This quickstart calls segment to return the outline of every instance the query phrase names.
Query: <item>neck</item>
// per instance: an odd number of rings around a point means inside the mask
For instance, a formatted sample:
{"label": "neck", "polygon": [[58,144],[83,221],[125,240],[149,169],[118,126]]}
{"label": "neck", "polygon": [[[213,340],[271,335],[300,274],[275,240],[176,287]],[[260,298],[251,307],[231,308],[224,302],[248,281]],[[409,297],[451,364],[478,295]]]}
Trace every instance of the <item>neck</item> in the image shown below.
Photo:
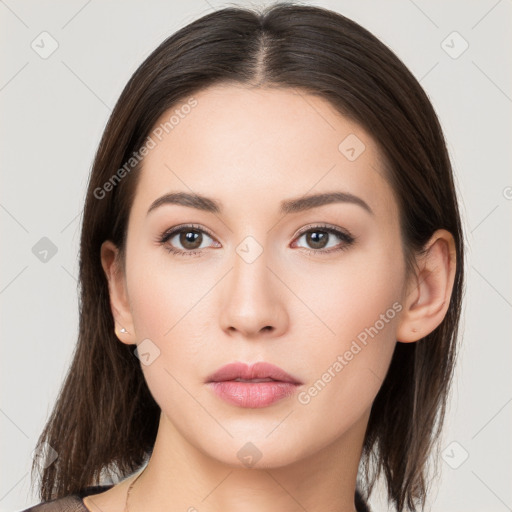
{"label": "neck", "polygon": [[129,511],[151,510],[156,512],[174,510],[184,510],[190,512],[232,512],[242,510],[246,512],[274,511],[284,512],[309,511],[356,512],[354,501],[357,473],[365,430],[370,411],[363,419],[335,442],[311,454],[307,454],[284,465],[262,465],[264,457],[252,467],[245,467],[236,459],[231,463],[224,463],[191,445],[173,426],[171,422],[162,414],[155,446],[147,466],[133,487],[129,499]]}

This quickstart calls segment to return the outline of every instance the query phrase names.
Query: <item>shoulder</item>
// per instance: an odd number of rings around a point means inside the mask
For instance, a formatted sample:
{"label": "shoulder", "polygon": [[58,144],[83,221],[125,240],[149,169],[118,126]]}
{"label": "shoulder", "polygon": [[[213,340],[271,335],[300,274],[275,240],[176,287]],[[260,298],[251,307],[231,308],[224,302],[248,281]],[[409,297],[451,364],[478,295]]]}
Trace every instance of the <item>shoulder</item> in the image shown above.
{"label": "shoulder", "polygon": [[56,499],[38,504],[20,512],[85,512],[87,511],[80,497],[76,495],[71,495],[63,498]]}
{"label": "shoulder", "polygon": [[103,485],[101,486],[94,486],[88,487],[78,493],[41,503],[19,512],[89,512],[81,499],[86,496],[96,494],[110,489],[113,485]]}

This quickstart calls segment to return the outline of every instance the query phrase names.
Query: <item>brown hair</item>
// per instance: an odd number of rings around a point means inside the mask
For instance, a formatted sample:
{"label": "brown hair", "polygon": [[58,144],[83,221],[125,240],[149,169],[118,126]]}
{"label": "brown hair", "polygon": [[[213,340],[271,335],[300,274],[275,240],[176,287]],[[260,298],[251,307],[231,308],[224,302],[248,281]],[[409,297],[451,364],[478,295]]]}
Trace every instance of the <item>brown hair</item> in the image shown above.
{"label": "brown hair", "polygon": [[104,185],[137,152],[163,112],[201,90],[216,83],[292,88],[327,99],[333,107],[365,128],[378,143],[386,164],[386,171],[399,205],[403,247],[408,269],[412,269],[414,254],[419,253],[436,229],[444,228],[454,235],[456,251],[456,274],[448,311],[442,323],[429,335],[415,343],[397,343],[388,372],[372,407],[361,459],[367,484],[362,491],[367,499],[379,475],[384,472],[389,498],[399,512],[424,505],[428,486],[427,461],[442,427],[455,359],[463,289],[463,235],[449,157],[438,118],[424,90],[398,57],[372,34],[348,18],[325,8],[287,3],[273,5],[261,11],[234,7],[224,8],[199,18],[163,41],[138,68],[125,87],[109,119],[93,163],[84,207],[80,248],[80,314],[78,340],[71,365],[52,413],[37,443],[47,443],[59,454],[56,460],[42,471],[40,497],[44,501],[76,493],[88,486],[99,484],[104,471],[123,477],[137,470],[152,451],[161,413],[148,388],[132,347],[119,342],[115,334],[107,281],[100,262],[100,245],[110,238],[124,254],[128,218],[141,166],[137,165],[106,193]]}

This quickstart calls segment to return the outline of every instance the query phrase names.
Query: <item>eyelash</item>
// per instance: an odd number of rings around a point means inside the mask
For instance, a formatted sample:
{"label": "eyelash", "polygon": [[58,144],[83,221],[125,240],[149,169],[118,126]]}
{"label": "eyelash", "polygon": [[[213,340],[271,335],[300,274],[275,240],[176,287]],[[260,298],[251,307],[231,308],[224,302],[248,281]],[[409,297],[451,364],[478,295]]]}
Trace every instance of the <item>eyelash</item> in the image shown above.
{"label": "eyelash", "polygon": [[[296,238],[300,238],[301,236],[310,232],[320,231],[335,235],[342,240],[343,244],[341,246],[327,250],[319,249],[309,249],[302,247],[300,248],[309,255],[325,255],[346,250],[350,246],[354,243],[355,237],[348,232],[343,231],[328,225],[315,225],[300,231]],[[161,234],[158,240],[158,243],[166,246],[164,247],[168,252],[178,256],[199,256],[204,249],[185,251],[177,249],[167,244],[167,241],[174,237],[174,236],[183,232],[196,231],[207,234],[209,237],[214,238],[212,234],[207,230],[197,225],[190,224],[173,227]]]}

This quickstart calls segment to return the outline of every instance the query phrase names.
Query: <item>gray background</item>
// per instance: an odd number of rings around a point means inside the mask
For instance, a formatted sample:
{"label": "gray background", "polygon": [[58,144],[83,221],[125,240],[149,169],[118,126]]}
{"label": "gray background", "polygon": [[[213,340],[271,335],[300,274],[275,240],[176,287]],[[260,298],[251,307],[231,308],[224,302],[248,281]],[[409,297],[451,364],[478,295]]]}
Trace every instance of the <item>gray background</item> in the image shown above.
{"label": "gray background", "polygon": [[[0,85],[1,133],[2,142],[0,208],[2,250],[0,292],[2,337],[0,422],[1,436],[0,510],[17,511],[39,501],[29,493],[29,472],[32,451],[66,373],[77,336],[77,260],[81,213],[92,159],[108,116],[124,85],[141,62],[169,34],[207,12],[228,5],[264,5],[258,2],[225,3],[199,0],[186,2],[73,0],[37,3],[26,0],[0,0],[0,32],[2,53]],[[338,11],[363,25],[393,49],[420,81],[440,116],[454,167],[468,243],[467,282],[462,331],[464,337],[442,443],[441,478],[430,494],[429,505],[436,511],[512,511],[511,431],[512,407],[510,322],[512,305],[510,224],[512,207],[511,142],[512,73],[510,64],[512,7],[511,0],[454,1],[398,0],[394,1],[330,1],[308,2]],[[58,251],[42,262],[32,249],[44,236],[51,240]],[[39,36],[45,30],[59,45],[53,54],[44,59],[32,47],[45,38],[45,50],[51,49],[49,36]],[[371,503],[375,511],[387,510],[384,500],[374,496]]]}

